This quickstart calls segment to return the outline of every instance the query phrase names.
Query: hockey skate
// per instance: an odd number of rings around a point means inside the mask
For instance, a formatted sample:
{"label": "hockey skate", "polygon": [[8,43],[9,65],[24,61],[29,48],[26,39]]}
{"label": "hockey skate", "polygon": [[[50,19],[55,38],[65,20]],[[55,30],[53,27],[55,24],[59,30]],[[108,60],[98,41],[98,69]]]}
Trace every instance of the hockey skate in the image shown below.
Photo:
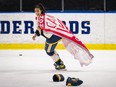
{"label": "hockey skate", "polygon": [[62,63],[64,62],[61,62],[60,65],[57,65],[55,62],[54,65],[56,70],[64,70],[65,72],[66,68],[64,64]]}

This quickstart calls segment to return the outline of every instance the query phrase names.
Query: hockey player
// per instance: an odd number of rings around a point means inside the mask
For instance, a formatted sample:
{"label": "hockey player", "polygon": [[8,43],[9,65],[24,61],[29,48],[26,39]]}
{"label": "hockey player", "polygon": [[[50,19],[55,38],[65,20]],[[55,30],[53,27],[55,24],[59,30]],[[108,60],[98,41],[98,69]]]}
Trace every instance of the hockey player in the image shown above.
{"label": "hockey player", "polygon": [[[92,61],[93,57],[94,57],[85,45],[74,35],[73,34],[63,22],[59,19],[51,15],[45,14],[45,10],[43,6],[41,5],[43,4],[40,4],[36,5],[36,6],[34,10],[35,10],[36,17],[37,15],[36,19],[38,26],[37,24],[37,28],[33,37],[32,37],[34,41],[36,37],[41,35],[46,38],[45,49],[46,53],[53,59],[55,63],[54,64],[56,69],[58,70],[65,69],[65,65],[64,65],[62,60],[60,58],[58,54],[55,50],[56,47],[58,43],[58,41],[62,39],[62,41],[65,47],[74,57],[76,59],[79,61],[81,66],[85,65],[85,66],[89,65]],[[47,33],[49,33],[49,37],[48,35]]]}
{"label": "hockey player", "polygon": [[55,49],[58,43],[62,38],[53,34],[48,34],[41,29],[40,28],[38,22],[39,20],[37,19],[41,16],[39,15],[45,14],[45,9],[42,4],[37,4],[39,5],[36,5],[34,9],[36,16],[37,28],[33,37],[32,38],[34,41],[36,37],[41,35],[42,36],[46,38],[45,46],[45,50],[47,54],[48,55],[52,58],[55,63],[54,64],[56,70],[60,70],[65,69],[65,66],[63,62],[59,56]]}

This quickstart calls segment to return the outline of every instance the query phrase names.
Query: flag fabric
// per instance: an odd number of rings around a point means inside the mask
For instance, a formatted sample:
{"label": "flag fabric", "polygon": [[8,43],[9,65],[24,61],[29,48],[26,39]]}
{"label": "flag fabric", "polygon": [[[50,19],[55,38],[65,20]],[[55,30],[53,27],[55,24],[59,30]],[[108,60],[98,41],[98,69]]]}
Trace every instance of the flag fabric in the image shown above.
{"label": "flag fabric", "polygon": [[62,21],[55,17],[47,14],[43,14],[45,15],[41,15],[39,18],[39,22],[38,20],[39,26],[43,31],[47,32],[52,33],[63,38],[62,41],[67,50],[73,55],[75,59],[78,59],[82,67],[84,65],[86,66],[90,64],[92,60],[93,56],[94,57],[83,43],[74,35],[72,33],[66,26]]}

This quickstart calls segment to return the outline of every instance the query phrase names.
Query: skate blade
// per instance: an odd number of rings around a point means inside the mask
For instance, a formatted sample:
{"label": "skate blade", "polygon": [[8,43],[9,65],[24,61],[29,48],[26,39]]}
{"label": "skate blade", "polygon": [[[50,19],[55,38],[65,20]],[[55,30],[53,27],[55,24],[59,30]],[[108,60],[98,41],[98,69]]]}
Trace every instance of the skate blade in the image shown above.
{"label": "skate blade", "polygon": [[67,69],[58,69],[60,70],[56,70],[59,71],[67,71]]}

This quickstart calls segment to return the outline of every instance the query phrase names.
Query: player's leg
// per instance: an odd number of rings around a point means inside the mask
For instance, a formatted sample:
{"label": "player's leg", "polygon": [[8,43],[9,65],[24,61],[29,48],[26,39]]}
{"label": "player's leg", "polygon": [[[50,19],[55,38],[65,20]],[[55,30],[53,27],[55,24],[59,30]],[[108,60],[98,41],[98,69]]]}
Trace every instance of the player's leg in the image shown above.
{"label": "player's leg", "polygon": [[53,35],[51,38],[46,40],[45,49],[46,53],[52,58],[55,63],[54,62],[55,67],[57,70],[64,69],[65,69],[65,66],[63,62],[56,51],[55,52],[56,45],[57,47],[58,41],[62,38],[56,37],[58,36]]}

